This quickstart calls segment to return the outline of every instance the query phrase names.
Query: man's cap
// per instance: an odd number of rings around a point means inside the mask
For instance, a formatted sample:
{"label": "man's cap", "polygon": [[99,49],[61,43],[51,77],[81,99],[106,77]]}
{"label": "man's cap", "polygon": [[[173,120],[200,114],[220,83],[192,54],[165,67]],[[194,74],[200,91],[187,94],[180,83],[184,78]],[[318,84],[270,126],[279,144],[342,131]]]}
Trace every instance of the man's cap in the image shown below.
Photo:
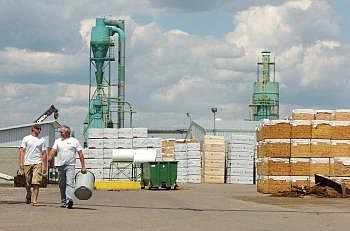
{"label": "man's cap", "polygon": [[34,124],[32,127],[36,129],[41,129],[41,125],[39,124]]}

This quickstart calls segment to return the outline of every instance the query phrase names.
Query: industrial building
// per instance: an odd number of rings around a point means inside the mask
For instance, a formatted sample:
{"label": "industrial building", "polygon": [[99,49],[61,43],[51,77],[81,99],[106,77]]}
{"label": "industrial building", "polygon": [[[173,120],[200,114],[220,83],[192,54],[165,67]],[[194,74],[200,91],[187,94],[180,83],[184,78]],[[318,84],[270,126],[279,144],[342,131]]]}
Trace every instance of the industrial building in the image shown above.
{"label": "industrial building", "polygon": [[[18,160],[19,148],[23,137],[29,135],[31,132],[31,128],[35,123],[31,123],[29,124],[25,124],[8,127],[0,129],[0,154],[1,158],[0,165],[0,173],[6,174],[11,176],[15,175],[18,169]],[[60,125],[56,120],[46,121],[41,123],[42,130],[40,135],[45,139],[47,147],[51,147],[53,144],[57,136],[57,129]]]}

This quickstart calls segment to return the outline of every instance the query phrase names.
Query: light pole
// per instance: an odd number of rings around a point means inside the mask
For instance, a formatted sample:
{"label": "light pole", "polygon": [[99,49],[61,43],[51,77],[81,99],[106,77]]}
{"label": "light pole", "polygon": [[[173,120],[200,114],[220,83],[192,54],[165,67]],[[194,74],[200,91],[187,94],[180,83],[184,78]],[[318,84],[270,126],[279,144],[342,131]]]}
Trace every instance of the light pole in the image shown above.
{"label": "light pole", "polygon": [[186,115],[189,119],[189,127],[191,124],[191,116],[189,112],[186,112]]}
{"label": "light pole", "polygon": [[211,112],[212,110],[214,118],[213,121],[213,133],[215,137],[216,134],[215,129],[215,125],[216,115],[217,109],[218,108],[215,107],[211,108]]}

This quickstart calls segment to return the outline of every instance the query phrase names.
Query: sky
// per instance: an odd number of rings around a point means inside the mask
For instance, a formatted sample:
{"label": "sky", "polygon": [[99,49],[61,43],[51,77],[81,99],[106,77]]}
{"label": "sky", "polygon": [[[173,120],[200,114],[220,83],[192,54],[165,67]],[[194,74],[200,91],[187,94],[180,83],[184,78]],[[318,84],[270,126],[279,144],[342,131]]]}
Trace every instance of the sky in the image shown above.
{"label": "sky", "polygon": [[[96,17],[102,17],[125,20],[126,36],[126,99],[137,112],[133,115],[133,126],[153,128],[183,128],[188,126],[189,116],[200,124],[211,124],[213,117],[210,108],[217,107],[218,127],[230,129],[229,121],[249,119],[249,110],[256,73],[257,62],[262,50],[269,49],[276,62],[276,78],[280,85],[280,117],[285,118],[291,115],[292,110],[298,108],[331,109],[350,109],[350,89],[350,17],[348,13],[350,2],[343,0],[302,0],[298,1],[264,0],[233,1],[229,0],[203,0],[199,1],[183,0],[66,0],[59,1],[47,0],[0,0],[0,99],[0,127],[8,127],[32,122],[53,104],[60,111],[59,122],[70,126],[79,135],[88,110],[89,68],[89,36]],[[125,126],[130,126],[127,114]]]}

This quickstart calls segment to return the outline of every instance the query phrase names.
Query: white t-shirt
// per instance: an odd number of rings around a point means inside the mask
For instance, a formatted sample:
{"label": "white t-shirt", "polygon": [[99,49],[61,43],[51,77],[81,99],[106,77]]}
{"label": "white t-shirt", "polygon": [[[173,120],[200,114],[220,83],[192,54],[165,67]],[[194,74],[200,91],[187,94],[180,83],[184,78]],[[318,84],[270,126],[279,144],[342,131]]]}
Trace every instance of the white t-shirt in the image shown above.
{"label": "white t-shirt", "polygon": [[56,150],[57,151],[57,155],[55,159],[55,166],[70,165],[75,165],[76,163],[76,154],[77,152],[82,150],[82,148],[79,142],[76,138],[72,137],[68,137],[70,138],[64,139],[60,138],[55,140],[54,144],[52,148]]}
{"label": "white t-shirt", "polygon": [[28,135],[23,138],[20,147],[24,149],[25,151],[24,161],[24,165],[29,165],[38,164],[42,163],[42,151],[46,151],[46,146],[44,138],[42,138],[36,137],[32,135]]}

